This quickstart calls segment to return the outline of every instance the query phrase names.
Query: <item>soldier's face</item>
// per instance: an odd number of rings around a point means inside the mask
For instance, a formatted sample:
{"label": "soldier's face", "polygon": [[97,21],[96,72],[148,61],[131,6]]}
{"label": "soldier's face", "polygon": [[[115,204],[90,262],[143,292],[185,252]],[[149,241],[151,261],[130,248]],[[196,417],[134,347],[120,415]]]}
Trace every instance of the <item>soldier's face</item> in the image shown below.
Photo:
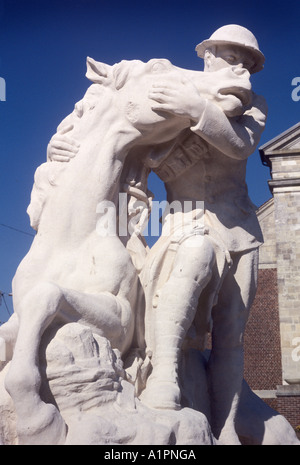
{"label": "soldier's face", "polygon": [[208,49],[205,53],[205,71],[216,71],[226,67],[237,66],[250,70],[254,64],[254,60],[249,52],[246,50],[237,46],[231,45],[218,45],[213,51]]}

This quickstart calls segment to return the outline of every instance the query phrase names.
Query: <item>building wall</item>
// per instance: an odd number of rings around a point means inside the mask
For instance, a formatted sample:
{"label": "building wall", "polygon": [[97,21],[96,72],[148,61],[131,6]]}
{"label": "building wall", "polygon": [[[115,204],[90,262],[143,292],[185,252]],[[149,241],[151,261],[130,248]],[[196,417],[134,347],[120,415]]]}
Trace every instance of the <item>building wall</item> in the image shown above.
{"label": "building wall", "polygon": [[294,428],[300,424],[300,361],[293,356],[295,345],[300,340],[300,123],[293,128],[264,146],[262,151],[269,167],[272,178],[269,182],[273,197],[258,209],[257,216],[263,232],[264,242],[260,249],[258,286],[257,294],[251,312],[245,335],[245,378],[249,385],[262,399],[286,418]]}
{"label": "building wall", "polygon": [[259,269],[272,268],[277,268],[277,251],[276,240],[275,221],[274,202],[274,198],[272,197],[257,210],[257,215],[263,235],[264,239],[264,243],[260,246],[259,253]]}
{"label": "building wall", "polygon": [[274,199],[271,198],[257,210],[257,216],[264,237],[264,241],[259,250],[259,258],[258,287],[254,303],[253,303],[246,329],[244,342],[245,354],[245,369],[244,376],[253,391],[267,391],[274,390],[272,394],[268,393],[268,398],[271,394],[275,398],[275,390],[282,381],[279,311],[278,302],[277,255],[274,207]]}
{"label": "building wall", "polygon": [[273,408],[287,419],[293,428],[295,428],[300,425],[300,396],[278,396],[276,399],[275,407],[271,407]]}
{"label": "building wall", "polygon": [[258,284],[258,288],[255,300],[252,307],[245,334],[244,346],[245,350],[245,364],[244,377],[252,390],[276,390],[277,385],[281,384],[282,376],[279,320],[278,305],[277,274],[276,268],[259,269]]}
{"label": "building wall", "polygon": [[278,294],[280,313],[282,358],[283,370],[283,383],[300,383],[300,361],[295,361],[292,355],[296,341],[300,336],[300,192],[294,191],[274,191],[275,221],[275,226],[277,238],[277,248]]}

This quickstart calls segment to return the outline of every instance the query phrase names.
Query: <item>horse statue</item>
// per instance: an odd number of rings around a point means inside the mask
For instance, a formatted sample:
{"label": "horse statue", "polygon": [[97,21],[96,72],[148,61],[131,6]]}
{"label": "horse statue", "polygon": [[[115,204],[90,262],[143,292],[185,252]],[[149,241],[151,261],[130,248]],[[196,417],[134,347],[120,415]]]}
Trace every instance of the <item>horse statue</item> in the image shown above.
{"label": "horse statue", "polygon": [[119,206],[119,195],[123,190],[124,168],[127,160],[138,164],[141,157],[155,146],[159,150],[166,151],[180,133],[190,127],[190,121],[186,118],[152,110],[153,103],[148,96],[152,84],[162,79],[172,80],[185,79],[216,100],[217,105],[224,105],[227,111],[231,111],[251,93],[248,75],[232,68],[216,74],[214,80],[205,73],[178,68],[165,59],[152,59],[146,63],[137,60],[123,61],[112,66],[87,58],[87,77],[93,82],[72,112],[58,125],[57,133],[64,133],[81,142],[78,153],[68,164],[49,160],[37,168],[28,213],[36,235],[29,251],[20,264],[13,279],[14,316],[0,329],[0,343],[5,341],[13,354],[4,384],[12,399],[16,413],[19,444],[64,444],[67,427],[56,405],[43,402],[39,394],[41,379],[38,354],[42,336],[51,325],[63,325],[69,322],[78,322],[87,326],[97,335],[107,338],[123,357],[131,346],[135,328],[138,275],[124,241],[117,233],[100,234],[97,225],[100,219],[104,224],[108,209],[99,209],[100,203]]}

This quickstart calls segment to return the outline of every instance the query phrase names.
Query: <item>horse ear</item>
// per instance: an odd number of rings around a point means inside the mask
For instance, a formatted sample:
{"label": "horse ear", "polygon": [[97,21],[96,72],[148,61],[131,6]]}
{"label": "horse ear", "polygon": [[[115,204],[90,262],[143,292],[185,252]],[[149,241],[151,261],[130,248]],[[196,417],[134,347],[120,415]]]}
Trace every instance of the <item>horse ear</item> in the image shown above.
{"label": "horse ear", "polygon": [[87,68],[86,77],[90,80],[95,83],[104,84],[106,80],[107,81],[108,81],[108,77],[110,72],[111,66],[104,63],[98,62],[93,59],[89,57],[87,57]]}

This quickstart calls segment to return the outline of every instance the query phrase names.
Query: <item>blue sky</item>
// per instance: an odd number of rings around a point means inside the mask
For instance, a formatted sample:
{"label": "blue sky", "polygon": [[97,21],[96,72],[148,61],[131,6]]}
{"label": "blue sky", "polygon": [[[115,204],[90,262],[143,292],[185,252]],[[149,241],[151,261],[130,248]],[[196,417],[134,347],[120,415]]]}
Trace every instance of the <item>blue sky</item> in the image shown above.
{"label": "blue sky", "polygon": [[[264,95],[270,108],[267,126],[261,140],[260,146],[300,121],[300,103],[292,100],[292,79],[300,75],[300,36],[299,32],[300,2],[295,0],[265,2],[261,1],[242,1],[162,0],[158,1],[46,0],[0,0],[0,76],[6,81],[6,101],[0,101],[0,154],[1,158],[0,187],[1,214],[0,219],[0,289],[6,293],[4,297],[11,313],[12,309],[11,297],[7,295],[11,290],[11,282],[17,266],[27,252],[33,239],[26,210],[29,202],[35,168],[45,161],[47,144],[62,119],[73,109],[74,103],[81,98],[90,82],[85,78],[86,56],[111,64],[127,59],[138,59],[146,61],[152,58],[167,58],[176,66],[198,70],[203,70],[203,63],[194,50],[197,44],[208,37],[220,26],[231,23],[241,24],[251,30],[256,36],[266,59],[264,71],[252,77],[253,86],[256,93]],[[258,206],[270,198],[267,180],[271,177],[268,168],[262,166],[257,150],[249,159],[247,180],[251,199]],[[9,315],[3,301],[0,307],[0,321],[5,321]],[[150,188],[156,190],[157,198],[164,193],[153,178]]]}

